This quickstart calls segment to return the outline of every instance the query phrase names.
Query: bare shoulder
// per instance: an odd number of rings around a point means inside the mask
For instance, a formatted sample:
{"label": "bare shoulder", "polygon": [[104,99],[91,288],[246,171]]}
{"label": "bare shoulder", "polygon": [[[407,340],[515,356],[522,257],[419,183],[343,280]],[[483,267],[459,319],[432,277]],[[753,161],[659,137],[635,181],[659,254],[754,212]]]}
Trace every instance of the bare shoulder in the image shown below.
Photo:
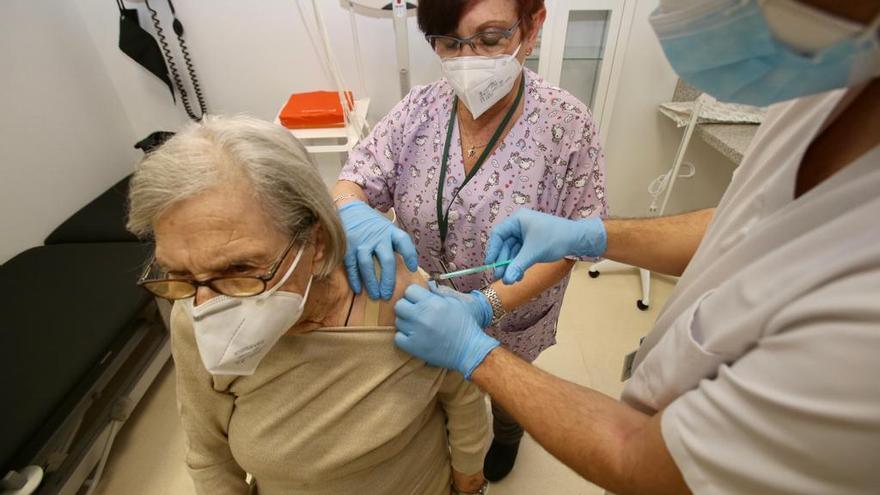
{"label": "bare shoulder", "polygon": [[428,274],[420,268],[415,272],[410,272],[400,256],[397,256],[397,268],[395,289],[391,300],[393,302],[402,297],[407,287],[413,284],[417,284],[423,287],[427,287],[427,280]]}
{"label": "bare shoulder", "polygon": [[397,255],[396,279],[394,293],[389,301],[383,301],[379,316],[380,325],[381,324],[390,326],[394,324],[394,313],[393,308],[395,303],[402,298],[408,286],[415,284],[423,287],[427,287],[427,273],[420,268],[415,272],[410,272],[400,257]]}

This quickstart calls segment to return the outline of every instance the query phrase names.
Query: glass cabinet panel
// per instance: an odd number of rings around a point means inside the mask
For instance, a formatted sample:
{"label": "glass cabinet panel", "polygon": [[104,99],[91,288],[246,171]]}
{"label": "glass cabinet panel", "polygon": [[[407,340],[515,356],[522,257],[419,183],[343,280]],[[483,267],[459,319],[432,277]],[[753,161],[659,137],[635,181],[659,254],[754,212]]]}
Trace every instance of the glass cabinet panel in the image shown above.
{"label": "glass cabinet panel", "polygon": [[573,10],[569,12],[560,78],[560,86],[567,90],[592,109],[594,105],[594,100],[599,82],[599,77],[605,53],[606,40],[608,32],[609,11],[601,10]]}
{"label": "glass cabinet panel", "polygon": [[539,72],[550,84],[566,89],[590,108],[602,135],[609,124],[622,65],[621,58],[625,50],[636,2],[632,0],[556,0],[547,3],[548,14],[534,54],[527,58],[526,66],[533,69],[537,67]]}

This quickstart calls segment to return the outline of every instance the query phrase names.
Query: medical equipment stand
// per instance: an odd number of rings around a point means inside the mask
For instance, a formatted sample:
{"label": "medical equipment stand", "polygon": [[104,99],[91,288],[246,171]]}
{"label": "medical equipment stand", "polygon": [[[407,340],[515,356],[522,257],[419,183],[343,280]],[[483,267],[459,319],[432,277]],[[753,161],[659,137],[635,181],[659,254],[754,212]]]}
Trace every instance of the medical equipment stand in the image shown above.
{"label": "medical equipment stand", "polygon": [[[659,217],[663,215],[666,208],[677,178],[678,178],[687,148],[699,119],[699,115],[705,100],[712,98],[707,95],[702,95],[694,101],[694,106],[683,136],[676,153],[672,168],[661,181],[665,183],[665,193],[660,207],[656,208],[656,201],[650,205],[648,217]],[[641,298],[636,301],[638,309],[644,311],[650,308],[650,290],[651,272],[645,268],[635,267],[639,269],[641,286]],[[633,266],[609,260],[603,260],[592,265],[588,272],[591,279],[599,276],[602,269],[612,269],[629,268]]]}
{"label": "medical equipment stand", "polygon": [[418,2],[414,0],[340,0],[341,5],[349,11],[352,17],[351,23],[355,46],[357,62],[360,65],[360,47],[356,24],[354,20],[354,12],[372,17],[391,17],[393,23],[401,98],[405,97],[411,88],[410,73],[409,40],[407,18],[415,15]]}
{"label": "medical equipment stand", "polygon": [[411,84],[410,79],[409,49],[408,42],[407,19],[407,6],[405,0],[394,0],[393,5],[393,22],[397,47],[396,52],[399,70],[401,97],[405,97],[409,92]]}

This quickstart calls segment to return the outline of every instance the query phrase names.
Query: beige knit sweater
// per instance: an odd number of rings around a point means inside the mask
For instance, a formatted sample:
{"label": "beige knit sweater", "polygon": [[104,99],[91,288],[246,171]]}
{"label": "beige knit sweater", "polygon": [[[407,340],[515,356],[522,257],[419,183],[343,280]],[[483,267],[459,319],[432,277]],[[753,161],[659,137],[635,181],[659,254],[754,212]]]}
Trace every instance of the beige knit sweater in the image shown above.
{"label": "beige knit sweater", "polygon": [[[379,494],[398,495],[449,495],[451,467],[467,475],[480,471],[489,438],[489,418],[483,394],[459,374],[432,367],[398,350],[393,343],[394,327],[376,326],[379,302],[367,301],[363,327],[327,328],[301,335],[283,337],[261,362],[254,375],[242,377],[213,376],[203,367],[195,341],[191,321],[177,304],[172,314],[172,350],[177,372],[178,407],[187,441],[186,462],[198,494],[212,495],[258,493],[262,495],[288,494],[303,495]],[[245,472],[254,476],[255,487],[245,484]]]}

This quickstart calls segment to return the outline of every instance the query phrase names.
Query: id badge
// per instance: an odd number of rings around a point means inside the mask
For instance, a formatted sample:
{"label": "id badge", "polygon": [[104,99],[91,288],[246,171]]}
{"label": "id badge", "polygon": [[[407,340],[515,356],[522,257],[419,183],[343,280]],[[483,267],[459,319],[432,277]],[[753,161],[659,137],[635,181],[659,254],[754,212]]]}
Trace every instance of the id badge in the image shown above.
{"label": "id badge", "polygon": [[[626,381],[632,377],[633,371],[634,361],[636,356],[639,349],[637,347],[637,349],[629,353],[624,357],[624,361],[622,370],[621,375],[621,380],[622,382]],[[644,336],[640,338],[639,344],[639,348],[640,348],[645,339]]]}
{"label": "id badge", "polygon": [[624,357],[624,362],[622,371],[621,376],[621,381],[624,382],[631,378],[633,372],[633,368],[634,360],[637,354],[637,350],[629,353]]}

